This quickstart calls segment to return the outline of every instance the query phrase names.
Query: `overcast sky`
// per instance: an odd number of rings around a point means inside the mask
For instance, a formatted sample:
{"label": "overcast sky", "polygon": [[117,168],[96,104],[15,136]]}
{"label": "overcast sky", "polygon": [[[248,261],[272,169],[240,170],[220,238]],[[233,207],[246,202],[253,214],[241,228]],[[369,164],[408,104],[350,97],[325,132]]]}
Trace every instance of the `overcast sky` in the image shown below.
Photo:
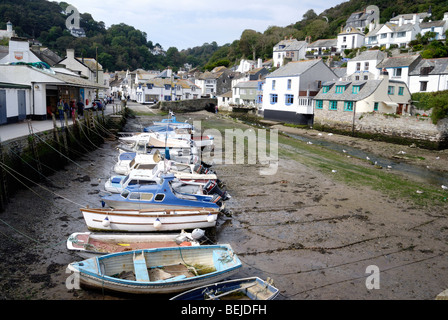
{"label": "overcast sky", "polygon": [[65,0],[77,8],[80,13],[90,13],[96,21],[103,21],[109,27],[114,24],[124,23],[147,33],[147,38],[155,44],[159,43],[166,50],[170,47],[176,47],[181,50],[216,41],[220,46],[238,40],[245,29],[252,29],[263,33],[271,25],[283,27],[301,20],[304,13],[310,9],[314,10],[317,14],[344,1],[345,0],[248,0],[101,0]]}

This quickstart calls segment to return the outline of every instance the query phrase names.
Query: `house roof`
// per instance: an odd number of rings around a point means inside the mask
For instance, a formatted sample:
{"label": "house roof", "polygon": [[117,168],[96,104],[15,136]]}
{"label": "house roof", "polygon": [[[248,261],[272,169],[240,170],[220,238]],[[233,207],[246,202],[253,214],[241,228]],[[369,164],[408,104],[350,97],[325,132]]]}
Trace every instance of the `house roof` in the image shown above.
{"label": "house roof", "polygon": [[421,56],[418,54],[416,55],[407,55],[391,57],[386,58],[381,62],[377,65],[377,68],[388,68],[405,67],[409,67],[413,64],[421,60]]}
{"label": "house roof", "polygon": [[317,40],[308,45],[309,48],[324,47],[328,48],[329,47],[336,47],[337,45],[337,39],[321,39]]}
{"label": "house roof", "polygon": [[363,35],[365,34],[363,33],[357,29],[353,27],[349,27],[345,29],[343,30],[345,31],[340,32],[339,35],[350,34],[356,34],[354,33],[358,34]]}
{"label": "house roof", "polygon": [[448,74],[448,58],[438,58],[434,59],[422,59],[416,67],[408,74],[411,75],[420,75],[421,73],[421,68],[430,67],[432,67],[432,69],[429,73],[429,75],[444,74]]}
{"label": "house roof", "polygon": [[240,82],[233,87],[244,88],[258,88],[258,81],[242,81],[244,82]]}
{"label": "house roof", "polygon": [[338,67],[334,68],[331,68],[334,73],[340,78],[344,77],[346,75],[347,69],[346,67]]}
{"label": "house roof", "polygon": [[423,29],[434,27],[443,27],[445,25],[446,21],[444,20],[437,20],[439,21],[425,22],[420,23],[420,28]]}
{"label": "house roof", "polygon": [[351,61],[357,61],[376,60],[381,61],[388,56],[387,55],[387,54],[379,50],[368,50],[361,53],[361,54],[350,60]]}
{"label": "house roof", "polygon": [[322,60],[318,59],[313,59],[311,60],[305,60],[290,62],[269,74],[266,76],[269,78],[275,77],[294,76],[298,76],[307,71],[314,66],[319,63],[323,63]]}
{"label": "house roof", "polygon": [[[339,81],[333,82],[334,86],[331,87],[327,93],[323,93],[321,89],[318,94],[313,99],[320,100],[355,101],[359,101],[364,99],[368,97],[374,93],[377,89],[383,79],[380,80],[370,80],[349,82],[345,81]],[[347,86],[343,93],[335,93],[336,86],[343,85]],[[362,86],[357,94],[352,94],[352,87],[357,85]],[[326,82],[322,85],[328,85]]]}
{"label": "house roof", "polygon": [[[397,21],[398,23],[399,18],[403,18],[403,20],[411,20],[414,18],[414,14],[412,13],[408,14],[401,14],[394,17],[389,20],[392,21]],[[427,12],[422,12],[424,13],[417,13],[418,19],[423,19],[431,16],[431,14]]]}
{"label": "house roof", "polygon": [[[305,41],[299,41],[295,39],[286,39],[281,41],[274,46],[274,51],[278,52],[279,51],[295,51],[299,50],[307,45],[307,42]],[[280,48],[278,47],[282,45],[286,46],[284,48]]]}

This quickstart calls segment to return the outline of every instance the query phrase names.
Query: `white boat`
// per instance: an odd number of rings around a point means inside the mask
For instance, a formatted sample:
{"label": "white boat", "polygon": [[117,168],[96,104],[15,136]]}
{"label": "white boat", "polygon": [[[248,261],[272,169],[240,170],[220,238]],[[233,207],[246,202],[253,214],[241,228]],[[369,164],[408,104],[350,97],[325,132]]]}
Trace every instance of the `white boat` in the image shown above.
{"label": "white boat", "polygon": [[265,281],[257,277],[251,277],[247,278],[228,280],[200,287],[184,292],[171,298],[170,300],[273,300],[278,296],[279,290],[273,286],[272,279],[269,278]]}
{"label": "white boat", "polygon": [[213,245],[182,247],[174,247],[138,250],[125,252],[115,253],[88,259],[78,262],[74,262],[68,265],[69,270],[75,273],[80,281],[81,286],[102,290],[135,294],[164,294],[181,292],[189,289],[223,280],[238,272],[242,266],[241,262],[233,251],[229,244]]}
{"label": "white boat", "polygon": [[134,210],[129,209],[93,208],[80,208],[86,224],[89,230],[94,231],[134,232],[150,232],[167,231],[190,230],[200,228],[208,228],[216,226],[219,210],[212,208],[196,208],[192,207],[187,209],[172,210],[156,209]]}
{"label": "white boat", "polygon": [[119,252],[164,247],[191,246],[196,246],[200,245],[199,238],[194,235],[203,235],[203,231],[199,229],[195,229],[192,233],[188,233],[182,230],[180,233],[134,234],[101,233],[83,232],[72,233],[67,240],[67,248],[72,251],[76,252],[80,256],[84,258],[90,258],[96,256]]}
{"label": "white boat", "polygon": [[132,153],[123,153],[129,155],[123,159],[121,157],[122,154],[119,155],[117,163],[114,165],[113,170],[116,173],[122,175],[128,175],[132,170],[137,169],[141,169],[152,170],[157,164],[160,161],[155,154],[138,154],[134,153],[134,157],[131,158]]}

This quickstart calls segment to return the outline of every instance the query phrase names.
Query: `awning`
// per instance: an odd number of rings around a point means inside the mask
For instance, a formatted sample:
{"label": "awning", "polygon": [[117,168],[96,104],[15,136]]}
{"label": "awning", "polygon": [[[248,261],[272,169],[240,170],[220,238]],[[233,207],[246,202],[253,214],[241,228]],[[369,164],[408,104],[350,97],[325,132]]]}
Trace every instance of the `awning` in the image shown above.
{"label": "awning", "polygon": [[383,101],[383,103],[389,107],[398,107],[398,103],[397,103],[390,101]]}

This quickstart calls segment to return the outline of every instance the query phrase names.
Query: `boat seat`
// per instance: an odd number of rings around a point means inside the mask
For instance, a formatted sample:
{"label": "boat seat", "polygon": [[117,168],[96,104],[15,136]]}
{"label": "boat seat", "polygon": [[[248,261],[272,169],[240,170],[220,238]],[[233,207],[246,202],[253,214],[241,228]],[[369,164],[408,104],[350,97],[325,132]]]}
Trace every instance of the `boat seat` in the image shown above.
{"label": "boat seat", "polygon": [[133,258],[135,277],[136,277],[136,281],[143,282],[148,282],[150,281],[146,263],[143,251],[142,253],[136,256],[135,253]]}
{"label": "boat seat", "polygon": [[185,275],[180,275],[178,276],[177,276],[166,279],[154,281],[154,282],[158,283],[165,282],[169,282],[181,280],[187,278]]}

